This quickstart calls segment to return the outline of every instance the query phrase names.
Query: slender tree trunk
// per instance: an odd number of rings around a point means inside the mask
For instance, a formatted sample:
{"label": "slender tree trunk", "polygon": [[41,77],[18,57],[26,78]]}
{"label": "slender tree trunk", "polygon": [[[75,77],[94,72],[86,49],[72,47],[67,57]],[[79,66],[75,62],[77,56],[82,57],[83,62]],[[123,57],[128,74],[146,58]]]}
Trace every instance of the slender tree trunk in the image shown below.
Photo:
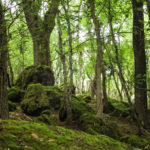
{"label": "slender tree trunk", "polygon": [[[69,41],[69,69],[70,77],[69,90],[68,88],[69,92],[69,102],[71,107],[72,100],[72,96],[73,92],[72,94],[73,88],[73,70],[72,68],[73,60],[72,56],[73,58],[73,54],[72,41],[72,36],[71,27],[70,18],[68,14],[69,8],[69,1],[67,0],[66,6],[63,5],[63,6],[65,13],[65,17],[67,24],[68,35]],[[70,121],[72,118],[72,113],[70,113],[68,117],[68,121]]]}
{"label": "slender tree trunk", "polygon": [[102,92],[101,85],[101,81],[102,65],[102,44],[100,35],[101,33],[100,28],[99,21],[96,16],[95,13],[95,1],[93,0],[88,0],[88,2],[90,6],[92,17],[95,27],[96,36],[97,42],[97,53],[96,68],[96,93],[97,109],[97,116],[102,118],[103,116],[103,108],[102,95],[101,90]]}
{"label": "slender tree trunk", "polygon": [[9,70],[10,76],[9,74],[10,80],[10,86],[13,86],[14,84],[14,75],[11,62],[9,52],[8,53],[8,64]]}
{"label": "slender tree trunk", "polygon": [[102,79],[103,91],[103,97],[104,101],[103,102],[106,107],[108,103],[107,95],[106,84],[106,71],[104,66],[103,64],[102,73],[102,77],[103,81]]}
{"label": "slender tree trunk", "polygon": [[109,61],[111,69],[111,72],[113,76],[116,87],[120,98],[120,99],[124,98],[122,96],[122,94],[117,83],[117,80],[116,80],[114,67],[111,59],[110,53],[105,45],[104,45],[106,50]]}
{"label": "slender tree trunk", "polygon": [[62,40],[62,33],[60,19],[59,13],[58,12],[57,20],[58,26],[59,42],[59,48],[61,61],[63,65],[63,69],[64,81],[64,97],[65,105],[67,112],[68,116],[67,114],[67,121],[71,121],[72,119],[72,115],[71,102],[68,100],[70,100],[69,98],[69,94],[67,88],[67,70],[66,63],[66,59],[65,55],[63,51]]}
{"label": "slender tree trunk", "polygon": [[2,3],[2,1],[0,0],[0,118],[3,119],[8,119],[9,115],[8,107],[8,103],[7,86],[7,59],[8,59],[7,55],[8,51],[7,42],[7,37],[6,28],[5,15]]}
{"label": "slender tree trunk", "polygon": [[125,79],[123,75],[122,70],[120,63],[119,56],[119,51],[117,43],[115,39],[115,38],[112,22],[111,7],[111,1],[109,0],[109,21],[110,31],[112,35],[112,39],[113,45],[115,49],[116,56],[116,60],[119,71],[118,74],[122,85],[127,97],[129,104],[132,105],[131,99],[127,88]]}
{"label": "slender tree trunk", "polygon": [[137,116],[141,122],[142,125],[146,125],[147,123],[147,95],[146,76],[146,59],[145,48],[145,44],[144,39],[145,41],[144,32],[144,24],[143,5],[143,0],[140,0],[138,3],[136,0],[132,0],[133,12],[133,45],[134,53],[135,79],[135,88],[134,86],[135,92],[135,110],[137,114]]}
{"label": "slender tree trunk", "polygon": [[150,26],[150,0],[146,0],[147,4],[147,8],[149,19],[149,28]]}

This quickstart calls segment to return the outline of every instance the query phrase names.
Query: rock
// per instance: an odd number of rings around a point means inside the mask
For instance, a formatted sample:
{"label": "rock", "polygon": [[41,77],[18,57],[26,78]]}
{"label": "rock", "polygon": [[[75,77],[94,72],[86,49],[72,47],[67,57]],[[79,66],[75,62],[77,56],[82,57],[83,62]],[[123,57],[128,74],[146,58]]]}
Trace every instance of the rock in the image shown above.
{"label": "rock", "polygon": [[78,128],[82,130],[91,134],[96,134],[98,133],[106,135],[116,139],[120,139],[118,138],[122,135],[121,134],[119,127],[113,122],[107,121],[107,122],[95,116],[97,115],[89,113],[88,113],[84,113],[86,114],[81,115],[78,123]]}
{"label": "rock", "polygon": [[21,106],[24,112],[25,113],[29,115],[35,116],[39,116],[43,110],[49,109],[50,111],[51,109],[58,110],[60,108],[61,104],[61,100],[63,96],[62,91],[56,86],[44,86],[39,83],[37,84],[31,84],[29,85],[25,94],[24,100],[22,101]]}
{"label": "rock", "polygon": [[41,83],[42,85],[49,86],[53,86],[54,84],[54,75],[50,67],[42,65],[43,66],[31,66],[26,68],[20,75],[15,84],[17,86],[21,88],[22,89],[27,89],[27,86],[30,84]]}
{"label": "rock", "polygon": [[[94,114],[95,114],[95,111],[90,107],[88,105],[85,101],[79,99],[78,97],[74,96],[72,98],[72,120],[78,122],[79,119],[81,115],[88,112]],[[65,108],[64,107],[60,110],[59,115],[59,117],[61,121],[65,121],[67,117],[67,112]]]}
{"label": "rock", "polygon": [[108,113],[113,116],[121,117],[125,117],[129,116],[131,111],[130,112],[130,108],[128,104],[129,103],[118,101],[114,99],[109,98],[108,103],[108,105],[104,107],[104,113]]}
{"label": "rock", "polygon": [[80,99],[81,99],[87,103],[91,102],[92,99],[91,96],[87,93],[83,94],[76,96]]}
{"label": "rock", "polygon": [[135,135],[131,135],[127,136],[123,136],[121,139],[121,141],[127,143],[127,144],[131,144],[132,146],[144,149],[144,148],[149,149],[150,147],[150,143],[146,140],[142,138]]}
{"label": "rock", "polygon": [[17,109],[17,104],[12,102],[13,101],[8,101],[8,105],[9,111],[13,111]]}
{"label": "rock", "polygon": [[10,88],[9,87],[8,94],[8,99],[13,102],[21,102],[22,98],[23,100],[24,95],[24,91],[19,88],[19,87],[14,86]]}

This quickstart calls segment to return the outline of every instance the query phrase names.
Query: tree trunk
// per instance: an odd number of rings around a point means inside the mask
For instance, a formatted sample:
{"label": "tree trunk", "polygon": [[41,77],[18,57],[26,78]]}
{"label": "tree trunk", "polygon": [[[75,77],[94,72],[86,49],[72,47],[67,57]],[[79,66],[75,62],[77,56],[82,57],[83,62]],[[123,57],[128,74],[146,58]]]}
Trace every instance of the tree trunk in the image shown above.
{"label": "tree trunk", "polygon": [[61,61],[63,65],[63,69],[64,81],[64,97],[65,107],[67,108],[65,108],[67,111],[67,121],[71,121],[72,119],[72,115],[71,102],[69,100],[69,96],[67,88],[67,72],[66,63],[66,59],[65,55],[63,51],[62,40],[62,33],[60,19],[59,13],[58,12],[57,20],[58,26],[59,42],[59,48]]}
{"label": "tree trunk", "polygon": [[49,33],[46,37],[45,35],[48,33],[42,33],[41,37],[39,38],[33,36],[32,39],[33,37],[33,41],[34,57],[34,64],[37,65],[44,65],[51,66],[50,57],[50,50],[49,46],[50,42],[50,35]]}
{"label": "tree trunk", "polygon": [[42,0],[38,1],[22,0],[22,5],[25,16],[29,31],[30,31],[32,38],[33,42],[34,56],[34,64],[37,65],[46,65],[51,67],[50,52],[49,44],[50,38],[50,36],[54,28],[55,24],[55,19],[58,9],[59,1],[61,0],[53,0],[49,2],[48,10],[47,11],[44,15],[43,20],[39,13],[43,1]]}
{"label": "tree trunk", "polygon": [[135,110],[137,114],[137,116],[141,122],[142,125],[146,125],[147,123],[147,95],[146,76],[146,60],[145,49],[145,45],[144,38],[145,40],[144,33],[144,24],[143,5],[143,1],[141,0],[138,3],[136,0],[132,0],[133,12],[133,42],[134,56],[135,74],[135,88],[134,86],[135,92]]}
{"label": "tree trunk", "polygon": [[8,64],[9,70],[10,76],[9,74],[10,80],[10,86],[13,86],[14,84],[14,75],[11,62],[9,52],[8,53]]}
{"label": "tree trunk", "polygon": [[97,41],[97,52],[96,67],[96,93],[97,109],[97,116],[101,118],[103,117],[103,104],[102,100],[101,85],[101,81],[102,65],[102,48],[101,43],[102,45],[100,34],[101,34],[100,30],[100,26],[99,21],[96,16],[95,13],[95,1],[93,0],[88,0],[88,2],[90,6],[92,18],[95,26],[96,37]]}
{"label": "tree trunk", "polygon": [[9,115],[8,107],[8,103],[7,86],[7,58],[8,60],[7,55],[8,51],[7,42],[6,23],[5,20],[5,16],[3,8],[2,1],[0,1],[0,30],[1,28],[0,33],[0,118],[3,119],[8,119]]}
{"label": "tree trunk", "polygon": [[109,8],[108,9],[109,13],[108,11],[109,15],[109,21],[110,31],[112,35],[112,39],[113,45],[115,49],[116,56],[116,60],[119,71],[118,74],[123,88],[126,94],[129,104],[132,105],[131,99],[127,88],[125,78],[124,78],[120,62],[119,55],[119,49],[115,38],[112,22],[111,7],[111,1],[109,0]]}

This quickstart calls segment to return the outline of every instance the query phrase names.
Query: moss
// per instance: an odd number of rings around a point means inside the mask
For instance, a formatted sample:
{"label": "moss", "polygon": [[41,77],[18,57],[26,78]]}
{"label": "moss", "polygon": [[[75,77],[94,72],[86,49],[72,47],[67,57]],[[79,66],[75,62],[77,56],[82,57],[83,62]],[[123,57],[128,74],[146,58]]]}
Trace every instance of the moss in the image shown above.
{"label": "moss", "polygon": [[130,115],[130,109],[128,103],[124,102],[118,101],[114,99],[109,98],[108,105],[107,107],[104,107],[104,112],[106,113],[110,113],[110,115],[120,117],[126,117]]}
{"label": "moss", "polygon": [[150,149],[150,143],[146,140],[142,138],[135,135],[128,135],[130,136],[125,136],[121,138],[121,142],[122,141],[126,143],[133,145],[132,146],[144,149],[144,148],[149,149]]}
{"label": "moss", "polygon": [[92,98],[91,97],[88,93],[83,93],[85,94],[78,95],[77,97],[82,100],[86,102],[87,103],[91,102]]}
{"label": "moss", "polygon": [[22,101],[21,106],[24,112],[29,115],[38,116],[42,111],[47,109],[52,110],[50,109],[58,110],[60,108],[61,104],[61,100],[63,96],[63,90],[62,92],[58,86],[44,86],[39,83],[37,84],[31,84],[29,85],[25,94],[24,100]]}
{"label": "moss", "polygon": [[19,87],[14,86],[10,88],[9,87],[8,94],[8,99],[13,102],[20,102],[24,96],[24,91],[19,88]]}
{"label": "moss", "polygon": [[17,104],[10,101],[8,101],[8,105],[9,111],[13,111],[17,109]]}
{"label": "moss", "polygon": [[43,66],[31,66],[26,68],[20,75],[15,84],[16,85],[20,87],[22,89],[27,89],[27,86],[30,84],[41,83],[43,85],[47,86],[54,85],[54,76],[52,71],[50,67],[42,65]]}
{"label": "moss", "polygon": [[105,124],[104,123],[101,119],[96,117],[96,115],[88,113],[85,113],[81,115],[78,123],[78,127],[84,131],[92,134],[100,133],[101,129],[101,126]]}
{"label": "moss", "polygon": [[103,135],[91,135],[84,132],[73,130],[67,129],[63,127],[48,126],[44,124],[25,121],[16,121],[10,120],[8,121],[1,121],[0,124],[1,133],[0,134],[0,149],[4,150],[5,149],[18,150],[16,149],[29,150],[39,149],[46,150],[85,150],[83,149],[90,150],[106,149],[109,150],[135,150],[132,147],[108,137]]}
{"label": "moss", "polygon": [[105,121],[103,126],[101,126],[100,131],[101,129],[100,133],[106,135],[115,139],[120,139],[121,135],[122,135],[120,129],[115,122],[109,121]]}
{"label": "moss", "polygon": [[55,124],[54,121],[53,117],[47,114],[42,114],[34,119],[36,120],[34,121],[39,121],[50,125],[54,125]]}
{"label": "moss", "polygon": [[[79,120],[81,115],[85,114],[83,113],[88,113],[95,114],[95,111],[84,101],[79,99],[78,97],[74,96],[72,98],[72,104],[71,102],[72,110],[72,120],[76,122],[76,124]],[[65,121],[66,117],[67,117],[67,113],[65,108],[63,106],[60,110],[59,115],[59,117],[61,121]]]}
{"label": "moss", "polygon": [[81,115],[81,116],[78,123],[78,127],[82,130],[89,133],[93,134],[97,134],[100,133],[116,139],[119,139],[120,135],[121,137],[121,132],[118,126],[113,122],[108,121],[104,121],[101,119],[97,117],[93,114],[88,113],[86,114]]}
{"label": "moss", "polygon": [[29,85],[27,90],[25,94],[24,100],[22,101],[21,106],[23,110],[26,114],[36,116],[40,115],[41,112],[46,109],[49,109],[49,103],[48,99],[46,95],[46,93],[41,85],[42,84],[33,84]]}

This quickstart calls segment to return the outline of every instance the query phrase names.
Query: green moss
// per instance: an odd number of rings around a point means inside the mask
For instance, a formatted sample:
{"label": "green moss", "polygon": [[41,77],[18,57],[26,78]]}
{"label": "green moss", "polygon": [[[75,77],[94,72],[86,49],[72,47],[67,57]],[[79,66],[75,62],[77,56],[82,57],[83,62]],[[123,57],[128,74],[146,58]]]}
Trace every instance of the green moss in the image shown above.
{"label": "green moss", "polygon": [[128,103],[124,102],[118,101],[114,99],[109,98],[108,105],[108,106],[104,108],[104,112],[106,113],[110,113],[110,115],[120,117],[126,117],[130,115],[130,109]]}
{"label": "green moss", "polygon": [[17,104],[10,101],[8,101],[8,105],[9,111],[13,111],[16,110],[17,106]]}
{"label": "green moss", "polygon": [[20,102],[24,96],[24,92],[18,87],[15,86],[11,87],[8,91],[8,99],[13,102]]}
{"label": "green moss", "polygon": [[22,101],[21,106],[23,110],[26,114],[36,116],[40,115],[40,114],[43,110],[47,109],[51,110],[52,109],[57,110],[59,109],[61,105],[61,101],[63,97],[63,93],[58,86],[44,86],[39,83],[35,84],[31,84],[29,85],[25,94],[24,100]]}
{"label": "green moss", "polygon": [[81,100],[79,100],[75,97],[73,97],[72,102],[72,116],[74,121],[79,119],[82,114],[87,113],[95,114],[96,112],[90,107],[89,106],[85,101]]}
{"label": "green moss", "polygon": [[78,127],[82,130],[89,133],[93,134],[97,134],[100,133],[116,139],[119,139],[120,135],[121,137],[121,132],[118,126],[113,122],[108,121],[104,121],[97,117],[96,116],[96,115],[88,113],[86,115],[86,113],[82,115],[81,116],[78,123]]}
{"label": "green moss", "polygon": [[96,115],[88,113],[85,113],[81,115],[78,123],[79,128],[86,132],[93,134],[95,134],[100,133],[101,129],[101,126],[105,124],[104,123],[101,119],[96,117]]}
{"label": "green moss", "polygon": [[77,97],[82,100],[86,102],[87,103],[91,102],[92,98],[91,98],[90,94],[86,93],[82,94],[77,96]]}
{"label": "green moss", "polygon": [[40,115],[41,112],[46,109],[49,109],[49,102],[45,92],[41,84],[32,84],[30,85],[29,85],[27,90],[25,94],[24,100],[22,101],[21,106],[23,110],[26,114],[36,116]]}
{"label": "green moss", "polygon": [[53,85],[54,85],[54,76],[52,71],[50,67],[48,66],[41,65],[37,66],[31,66],[26,68],[20,75],[15,84],[16,85],[20,87],[22,89],[27,89],[28,85],[30,84],[41,83],[41,84],[46,86]]}
{"label": "green moss", "polygon": [[32,150],[36,149],[49,150],[95,150],[101,149],[112,150],[131,150],[134,148],[127,146],[129,145],[124,144],[103,135],[91,135],[84,132],[73,130],[67,129],[62,127],[48,126],[44,124],[25,121],[15,121],[9,120],[11,121],[1,121],[0,124],[0,130],[1,128],[0,137],[0,149],[4,150],[5,149],[17,150],[18,149]]}
{"label": "green moss", "polygon": [[55,123],[54,122],[54,118],[51,116],[47,114],[42,114],[34,119],[36,120],[34,121],[39,121],[50,125],[54,125]]}
{"label": "green moss", "polygon": [[150,143],[146,140],[142,138],[135,135],[128,135],[130,136],[125,136],[121,138],[121,142],[122,141],[126,143],[130,144],[135,147],[142,148],[142,149],[147,148],[147,149],[150,148]]}

